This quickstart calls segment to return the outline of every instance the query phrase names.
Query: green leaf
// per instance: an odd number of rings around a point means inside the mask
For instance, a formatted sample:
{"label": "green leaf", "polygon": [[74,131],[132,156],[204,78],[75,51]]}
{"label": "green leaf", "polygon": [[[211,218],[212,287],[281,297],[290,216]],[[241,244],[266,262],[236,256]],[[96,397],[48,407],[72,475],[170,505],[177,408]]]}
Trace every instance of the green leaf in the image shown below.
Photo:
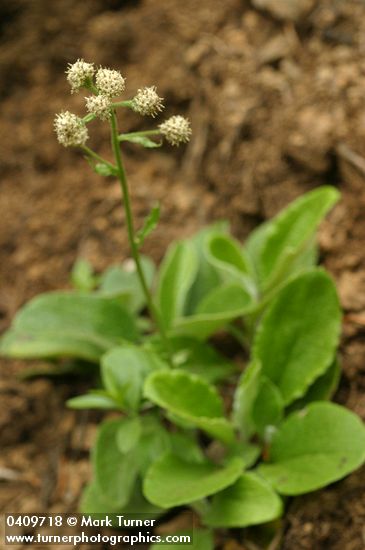
{"label": "green leaf", "polygon": [[136,144],[140,145],[146,148],[156,148],[161,147],[162,143],[163,142],[155,142],[145,136],[130,135],[126,134],[122,134],[118,136],[119,141],[127,141]]}
{"label": "green leaf", "polygon": [[212,532],[206,529],[198,529],[194,528],[193,530],[187,530],[174,532],[172,536],[175,535],[181,536],[184,535],[191,537],[191,544],[165,543],[160,544],[158,543],[153,544],[150,546],[150,550],[186,550],[186,548],[201,550],[214,550],[214,543],[213,536]]}
{"label": "green leaf", "polygon": [[246,368],[240,380],[235,393],[233,405],[233,412],[232,416],[234,424],[241,432],[245,439],[248,440],[255,431],[256,427],[253,417],[252,412],[255,401],[259,390],[261,378],[261,365],[259,361],[252,361]]}
{"label": "green leaf", "polygon": [[[104,296],[117,298],[132,312],[138,312],[145,306],[146,302],[145,296],[141,286],[136,268],[133,260],[128,260],[121,265],[115,265],[108,268],[101,277],[99,290],[100,294]],[[142,268],[149,288],[152,287],[155,271],[155,267],[151,259],[142,255],[141,260]]]}
{"label": "green leaf", "polygon": [[193,314],[197,306],[207,294],[219,286],[221,282],[221,278],[217,270],[208,259],[207,254],[207,243],[211,235],[219,233],[223,234],[228,230],[226,222],[218,222],[201,230],[195,235],[190,240],[195,250],[198,260],[198,270],[194,281],[188,293],[184,311],[184,315],[189,315]]}
{"label": "green leaf", "polygon": [[120,511],[119,507],[110,503],[103,495],[98,488],[94,482],[93,482],[85,486],[81,498],[80,507],[81,513],[90,515],[104,513],[116,513]]}
{"label": "green leaf", "polygon": [[365,460],[365,428],[360,418],[350,411],[338,405],[324,402],[311,403],[306,409],[291,414],[280,427],[273,437],[270,452],[270,463],[261,465],[258,469],[258,473],[262,476],[280,493],[286,495],[297,495],[309,492],[323,487],[342,478],[362,465]]}
{"label": "green leaf", "polygon": [[313,236],[311,240],[306,244],[301,253],[297,255],[297,256],[292,263],[290,269],[290,278],[298,275],[305,271],[309,270],[313,268],[318,264],[319,258],[319,254],[318,245],[314,236]]}
{"label": "green leaf", "polygon": [[55,292],[41,295],[33,299],[18,312],[9,331],[5,333],[1,341],[0,351],[3,355],[22,358],[46,358],[68,356],[72,356],[94,362],[98,362],[101,355],[109,349],[116,346],[126,340],[135,341],[138,336],[135,321],[124,307],[115,300],[95,295],[87,295],[74,292]]}
{"label": "green leaf", "polygon": [[207,461],[203,463],[197,463],[185,461],[178,457],[172,454],[166,454],[154,463],[148,471],[144,481],[143,490],[145,496],[150,502],[163,508],[167,508],[187,504],[211,495],[220,490],[234,483],[242,472],[243,466],[242,460],[236,457],[232,459],[224,466],[219,467]]}
{"label": "green leaf", "polygon": [[[119,514],[127,516],[131,514],[138,514],[139,518],[151,519],[151,515],[159,517],[157,516],[161,514],[161,509],[148,502],[142,495],[140,484],[139,485],[138,479],[133,489],[132,495],[128,503],[122,507],[113,505],[101,492],[94,481],[85,487],[81,499],[80,507],[81,513],[90,515],[105,514]],[[117,526],[118,522],[115,522],[115,526]]]}
{"label": "green leaf", "polygon": [[340,365],[337,357],[322,376],[318,377],[315,381],[309,388],[305,395],[300,399],[292,403],[289,410],[295,410],[302,408],[310,402],[317,401],[327,400],[331,399],[337,388],[340,379],[341,373]]}
{"label": "green leaf", "polygon": [[190,337],[177,336],[170,339],[170,343],[173,351],[173,362],[175,366],[189,373],[195,374],[203,378],[209,383],[214,383],[228,378],[233,372],[237,370],[237,366],[233,363],[228,361],[225,357],[220,354],[210,345]]}
{"label": "green leaf", "polygon": [[97,278],[95,277],[93,269],[91,265],[87,260],[80,258],[75,263],[72,269],[71,276],[71,280],[72,284],[77,290],[86,291],[90,291],[94,289],[97,283]]}
{"label": "green leaf", "polygon": [[171,449],[171,443],[170,434],[162,424],[160,419],[156,416],[152,414],[147,415],[143,415],[141,419],[142,427],[142,432],[136,450],[138,466],[143,476],[150,466],[150,465],[160,457]]}
{"label": "green leaf", "polygon": [[205,524],[212,527],[241,528],[271,521],[281,516],[283,511],[283,505],[281,499],[272,489],[269,484],[253,473],[250,472],[242,474],[235,484],[225,489],[213,497],[210,509],[203,519]]}
{"label": "green leaf", "polygon": [[259,458],[262,451],[261,447],[255,444],[243,442],[239,442],[240,451],[241,452],[237,453],[244,461],[245,469],[252,467],[256,463]]}
{"label": "green leaf", "polygon": [[249,259],[246,256],[245,250],[241,248],[238,242],[229,235],[219,234],[212,234],[207,243],[207,252],[209,260],[224,277],[225,282],[239,281],[245,290],[252,296],[256,296],[257,291]]}
{"label": "green leaf", "polygon": [[290,274],[292,267],[300,255],[307,254],[307,247],[313,238],[314,234],[323,218],[339,199],[339,193],[334,187],[324,186],[308,193],[293,202],[273,219],[265,223],[252,233],[246,244],[246,249],[254,263],[261,286],[265,288],[271,287],[280,282]]}
{"label": "green leaf", "polygon": [[96,163],[93,167],[94,170],[97,174],[105,177],[112,176],[116,175],[116,170],[111,166],[105,163]]}
{"label": "green leaf", "polygon": [[224,417],[223,404],[221,399],[215,388],[197,376],[180,371],[163,371],[154,373],[147,378],[144,389],[145,396],[153,402],[182,419],[201,429],[212,436],[226,443],[232,442],[234,438],[232,424]]}
{"label": "green leaf", "polygon": [[[172,336],[169,340],[173,363],[174,367],[187,371],[188,373],[195,374],[203,378],[208,382],[214,382],[225,379],[238,370],[237,365],[229,361],[214,348],[210,344],[201,341],[189,336]],[[164,344],[159,335],[155,334],[151,337],[146,339],[144,346],[145,351],[151,351],[161,357],[163,357],[165,352]]]}
{"label": "green leaf", "polygon": [[198,444],[195,439],[191,434],[180,432],[170,432],[169,435],[170,444],[172,453],[177,456],[189,462],[193,462],[200,463],[205,461],[205,457],[203,452],[201,448]]}
{"label": "green leaf", "polygon": [[260,435],[264,435],[267,427],[277,426],[282,420],[284,412],[284,406],[282,397],[279,391],[273,383],[268,378],[264,377],[261,377],[257,395],[252,407],[252,416],[256,429]]}
{"label": "green leaf", "polygon": [[211,236],[208,242],[207,246],[210,260],[219,266],[231,271],[235,273],[239,272],[246,275],[250,273],[250,266],[242,251],[238,242],[234,238],[229,235],[216,234]]}
{"label": "green leaf", "polygon": [[138,247],[141,247],[146,239],[156,227],[159,221],[160,217],[160,206],[158,202],[151,210],[149,214],[144,221],[142,228],[137,232],[136,237],[136,243]]}
{"label": "green leaf", "polygon": [[110,396],[123,406],[126,410],[133,411],[137,411],[142,397],[142,391],[145,378],[153,371],[165,367],[164,363],[152,353],[148,353],[141,348],[129,345],[124,347],[118,347],[111,350],[102,357],[101,362],[101,373],[103,384]]}
{"label": "green leaf", "polygon": [[119,404],[111,398],[107,396],[93,393],[83,395],[79,396],[67,400],[66,404],[69,408],[76,409],[90,409],[115,410],[119,408]]}
{"label": "green leaf", "polygon": [[217,288],[207,295],[197,307],[196,314],[187,317],[176,319],[172,333],[174,335],[188,335],[203,340],[207,338],[219,329],[223,328],[229,322],[243,315],[252,311],[256,306],[251,297],[240,284],[232,283]]}
{"label": "green leaf", "polygon": [[339,339],[341,320],[341,314],[335,286],[329,276],[323,270],[313,270],[296,278],[282,289],[265,314],[255,336],[253,347],[253,355],[262,365],[262,371],[278,388],[282,394],[285,405],[304,395],[307,390],[314,380],[323,374],[332,362]]}
{"label": "green leaf", "polygon": [[122,507],[128,503],[131,497],[138,472],[138,464],[136,459],[136,455],[134,450],[128,453],[122,453],[118,445],[117,438],[120,429],[124,422],[124,419],[115,419],[105,422],[100,426],[95,446],[93,452],[93,464],[94,468],[96,485],[98,489],[113,506]]}
{"label": "green leaf", "polygon": [[168,251],[161,265],[157,293],[157,300],[166,328],[170,328],[174,324],[175,320],[183,314],[187,294],[195,278],[198,266],[196,253],[192,245],[189,241],[183,241],[174,244]]}
{"label": "green leaf", "polygon": [[133,418],[126,418],[119,428],[116,435],[117,444],[120,451],[125,454],[135,448],[141,436],[142,432],[142,427],[141,420],[138,416]]}
{"label": "green leaf", "polygon": [[223,315],[228,313],[237,317],[248,311],[253,305],[251,297],[239,284],[231,283],[216,289],[207,295],[198,306],[196,312],[197,315]]}
{"label": "green leaf", "polygon": [[152,517],[157,518],[165,512],[161,508],[154,505],[146,500],[142,492],[142,481],[138,478],[133,490],[132,495],[127,505],[123,506],[122,514],[127,515],[138,515],[138,518],[144,519],[151,519],[151,515]]}

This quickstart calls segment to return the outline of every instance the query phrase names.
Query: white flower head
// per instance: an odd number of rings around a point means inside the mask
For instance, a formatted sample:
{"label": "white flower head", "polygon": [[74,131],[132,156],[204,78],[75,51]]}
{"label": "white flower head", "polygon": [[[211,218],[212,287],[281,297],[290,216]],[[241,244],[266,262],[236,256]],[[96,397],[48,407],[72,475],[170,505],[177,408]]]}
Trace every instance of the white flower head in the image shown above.
{"label": "white flower head", "polygon": [[95,96],[89,96],[85,98],[86,102],[86,108],[89,113],[94,115],[102,120],[106,120],[110,117],[111,113],[111,100],[105,95],[100,94]]}
{"label": "white flower head", "polygon": [[136,112],[144,116],[147,115],[154,117],[160,112],[164,109],[163,98],[158,97],[156,86],[146,87],[137,90],[137,94],[135,96],[132,100],[132,109]]}
{"label": "white flower head", "polygon": [[125,80],[119,71],[114,70],[105,68],[101,68],[97,71],[96,78],[96,85],[100,93],[110,98],[110,99],[121,95],[125,88]]}
{"label": "white flower head", "polygon": [[178,145],[181,143],[188,142],[192,133],[189,120],[180,115],[175,115],[166,120],[165,122],[159,125],[159,129],[161,133],[171,145]]}
{"label": "white flower head", "polygon": [[79,59],[74,63],[68,65],[66,72],[68,81],[71,86],[71,93],[77,92],[89,82],[92,81],[95,71],[94,64],[85,62],[83,59]]}
{"label": "white flower head", "polygon": [[54,126],[58,141],[66,147],[73,146],[84,146],[88,138],[88,131],[81,118],[68,111],[57,114],[54,122]]}

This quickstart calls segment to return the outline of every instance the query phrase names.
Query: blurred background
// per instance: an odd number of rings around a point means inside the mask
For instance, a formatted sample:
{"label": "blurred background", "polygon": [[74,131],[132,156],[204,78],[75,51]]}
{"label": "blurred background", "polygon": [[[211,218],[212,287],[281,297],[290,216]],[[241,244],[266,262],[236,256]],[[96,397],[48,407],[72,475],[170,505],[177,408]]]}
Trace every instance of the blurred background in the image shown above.
{"label": "blurred background", "polygon": [[[363,0],[163,0],[59,0],[0,0],[0,131],[0,330],[5,329],[20,305],[38,292],[69,287],[69,273],[77,257],[87,258],[98,271],[129,256],[118,183],[95,175],[77,151],[64,149],[57,143],[53,130],[54,114],[64,109],[84,115],[83,93],[71,95],[64,70],[78,58],[120,70],[127,80],[126,97],[132,97],[139,87],[156,85],[167,107],[160,120],[175,113],[190,117],[194,136],[188,146],[177,149],[168,146],[150,151],[126,144],[125,153],[136,219],[140,222],[157,199],[162,203],[162,221],[143,249],[158,262],[170,240],[188,235],[204,225],[218,219],[228,219],[237,238],[244,239],[248,231],[302,193],[323,183],[339,186],[343,199],[321,229],[320,240],[323,261],[337,282],[345,314],[342,353],[344,376],[337,398],[365,418],[365,213],[365,4]],[[88,452],[96,427],[64,409],[63,401],[69,392],[69,380],[42,378],[23,383],[16,376],[27,367],[21,362],[0,361],[0,512],[75,511],[82,486],[89,477]],[[299,499],[290,507],[282,549],[364,550],[365,483],[362,471],[320,493]],[[111,154],[106,124],[90,124],[90,145],[106,158]],[[124,112],[119,121],[124,131],[138,131],[153,124],[131,112]],[[237,540],[222,541],[225,550],[245,549]]]}

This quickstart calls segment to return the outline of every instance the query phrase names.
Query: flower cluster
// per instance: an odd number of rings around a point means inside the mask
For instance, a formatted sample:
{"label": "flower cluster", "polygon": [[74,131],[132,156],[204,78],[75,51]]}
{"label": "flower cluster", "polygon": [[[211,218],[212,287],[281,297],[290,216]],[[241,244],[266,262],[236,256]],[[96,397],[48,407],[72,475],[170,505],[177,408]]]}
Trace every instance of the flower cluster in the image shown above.
{"label": "flower cluster", "polygon": [[106,120],[110,118],[111,114],[111,108],[112,104],[110,99],[104,95],[97,95],[95,96],[90,96],[85,98],[86,102],[86,108],[89,113],[94,115],[102,120]]}
{"label": "flower cluster", "polygon": [[[125,88],[125,79],[119,71],[101,67],[96,71],[94,64],[79,59],[74,63],[69,65],[66,71],[68,81],[71,87],[71,93],[77,92],[82,88],[89,90],[93,94],[85,98],[87,111],[89,115],[83,119],[68,111],[58,114],[55,119],[54,125],[58,141],[65,146],[84,146],[88,138],[88,132],[86,124],[96,117],[102,120],[110,119],[115,109],[122,106],[131,108],[135,112],[140,114],[154,117],[164,109],[163,98],[159,97],[156,86],[145,87],[138,89],[136,95],[130,100],[113,103],[113,99],[121,95]],[[189,120],[178,115],[170,118],[158,126],[158,129],[152,131],[152,134],[161,134],[170,144],[175,145],[188,142],[192,133]],[[144,132],[138,132],[143,137]]]}
{"label": "flower cluster", "polygon": [[188,142],[192,133],[189,120],[185,118],[180,115],[176,115],[171,117],[163,123],[159,125],[159,129],[161,133],[171,145],[178,145],[181,143]]}
{"label": "flower cluster", "polygon": [[132,109],[136,112],[144,116],[147,115],[154,117],[160,112],[164,109],[163,98],[158,97],[156,86],[146,87],[138,90],[136,95],[132,101]]}
{"label": "flower cluster", "polygon": [[96,74],[96,86],[100,94],[104,95],[111,99],[118,96],[122,94],[125,89],[125,80],[119,71],[109,69],[105,68],[100,68]]}
{"label": "flower cluster", "polygon": [[83,87],[88,86],[91,82],[93,78],[95,71],[94,64],[85,62],[83,59],[79,59],[74,63],[69,65],[66,71],[68,81],[71,87],[71,93],[77,92]]}
{"label": "flower cluster", "polygon": [[88,138],[88,131],[81,118],[78,117],[74,114],[67,111],[57,114],[54,125],[56,134],[59,142],[66,147],[71,146],[84,146]]}

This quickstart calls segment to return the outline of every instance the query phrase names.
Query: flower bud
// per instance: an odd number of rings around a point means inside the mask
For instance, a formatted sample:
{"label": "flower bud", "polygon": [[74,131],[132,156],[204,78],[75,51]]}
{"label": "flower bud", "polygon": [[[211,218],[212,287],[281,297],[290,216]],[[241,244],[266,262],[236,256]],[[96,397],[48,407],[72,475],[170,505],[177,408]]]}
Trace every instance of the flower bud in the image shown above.
{"label": "flower bud", "polygon": [[58,141],[66,147],[73,146],[84,146],[88,138],[88,131],[81,118],[70,112],[66,111],[56,115],[54,126]]}
{"label": "flower bud", "polygon": [[68,81],[71,86],[71,93],[77,92],[89,82],[91,81],[94,75],[95,71],[94,64],[85,62],[83,59],[79,59],[74,63],[69,65],[66,71]]}
{"label": "flower bud", "polygon": [[176,115],[171,117],[163,123],[159,125],[159,129],[161,133],[165,138],[171,145],[178,145],[181,143],[188,142],[192,133],[189,120],[185,118],[180,115]]}
{"label": "flower bud", "polygon": [[105,68],[101,68],[97,71],[96,78],[96,85],[100,94],[107,96],[110,99],[119,96],[124,91],[125,87],[125,80],[119,71],[109,69]]}
{"label": "flower bud", "polygon": [[85,98],[86,102],[86,108],[89,113],[94,115],[102,120],[106,120],[110,117],[111,113],[111,100],[106,96],[101,94],[96,96],[89,96]]}
{"label": "flower bud", "polygon": [[148,115],[154,117],[161,111],[164,109],[163,98],[158,97],[156,86],[146,87],[138,90],[136,96],[132,100],[132,109],[136,112],[142,115]]}

